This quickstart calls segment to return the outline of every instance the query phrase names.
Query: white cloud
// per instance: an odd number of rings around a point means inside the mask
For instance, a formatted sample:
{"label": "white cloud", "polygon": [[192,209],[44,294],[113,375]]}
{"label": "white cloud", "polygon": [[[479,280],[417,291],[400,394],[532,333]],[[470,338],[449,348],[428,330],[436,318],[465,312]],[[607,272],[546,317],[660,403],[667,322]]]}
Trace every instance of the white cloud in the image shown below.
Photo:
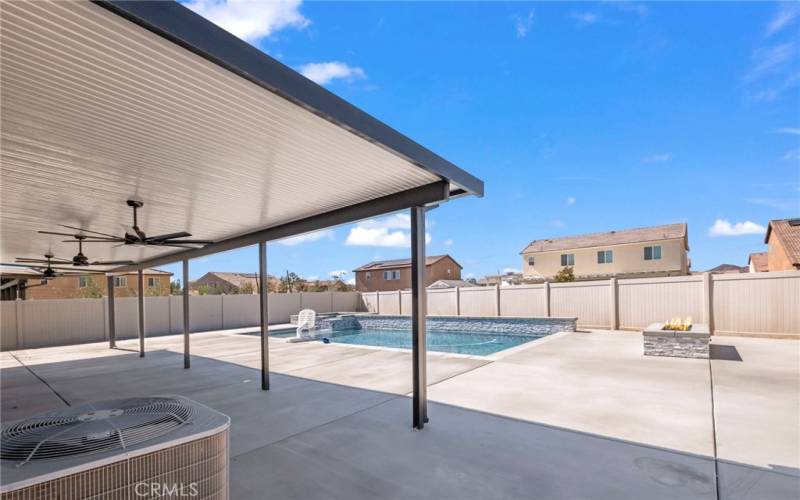
{"label": "white cloud", "polygon": [[581,24],[588,25],[593,24],[599,21],[599,17],[597,14],[589,12],[581,12],[579,13],[573,13],[572,18],[576,20]]}
{"label": "white cloud", "polygon": [[346,284],[354,286],[355,284],[355,278],[352,278],[345,281]]}
{"label": "white cloud", "polygon": [[319,276],[317,275],[311,275],[307,276],[304,276],[303,279],[307,281],[317,281],[319,280]]}
{"label": "white cloud", "polygon": [[800,200],[793,203],[785,201],[767,198],[748,198],[744,200],[749,204],[764,206],[777,209],[784,210],[794,209],[800,206]]}
{"label": "white cloud", "polygon": [[769,22],[766,27],[766,35],[769,36],[776,34],[784,28],[792,24],[800,15],[800,7],[796,4],[786,3],[780,7],[778,11]]}
{"label": "white cloud", "polygon": [[337,79],[342,79],[346,81],[352,81],[366,78],[366,74],[362,68],[358,67],[350,66],[345,63],[337,61],[329,62],[311,63],[300,66],[299,70],[304,76],[321,85],[325,85]]}
{"label": "white cloud", "polygon": [[444,241],[443,244],[445,247],[451,247],[454,243],[455,242],[451,239],[448,239]]}
{"label": "white cloud", "polygon": [[515,23],[516,33],[518,38],[523,38],[527,35],[531,28],[533,23],[534,17],[534,10],[531,10],[527,15],[523,17],[519,16],[515,16]]}
{"label": "white cloud", "polygon": [[569,206],[571,206],[575,204],[576,202],[576,198],[574,197],[568,197],[566,200],[566,204]]}
{"label": "white cloud", "polygon": [[[400,230],[391,230],[387,228],[370,228],[358,226],[351,229],[345,244],[351,246],[368,246],[391,247],[409,247],[411,244],[411,238],[410,233]],[[426,244],[431,242],[431,238],[430,234],[426,233]]]}
{"label": "white cloud", "polygon": [[301,14],[299,10],[302,0],[276,0],[270,1],[248,0],[195,0],[184,3],[185,6],[236,36],[248,42],[254,42],[284,28],[291,27],[298,29],[303,29],[309,25],[310,21]]}
{"label": "white cloud", "polygon": [[781,134],[800,135],[800,128],[781,128],[774,131],[777,133]]}
{"label": "white cloud", "polygon": [[717,219],[714,224],[709,230],[708,235],[712,237],[723,236],[737,236],[755,234],[764,234],[766,230],[765,227],[751,221],[738,222],[733,224],[729,221],[725,219]]}
{"label": "white cloud", "polygon": [[672,159],[671,155],[667,153],[662,153],[660,154],[654,154],[643,158],[643,162],[663,162],[668,161]]}
{"label": "white cloud", "polygon": [[279,244],[287,246],[291,246],[316,241],[323,239],[327,239],[334,240],[334,234],[332,230],[328,229],[299,235],[276,241]]}
{"label": "white cloud", "polygon": [[334,278],[338,277],[340,278],[344,276],[345,275],[349,274],[349,270],[332,270],[334,271],[329,271],[329,276]]}
{"label": "white cloud", "polygon": [[609,5],[614,7],[622,12],[634,14],[641,19],[645,18],[649,13],[649,9],[643,4],[634,2],[624,1],[617,1],[615,2],[610,2]]}
{"label": "white cloud", "polygon": [[502,273],[504,274],[513,273],[519,273],[521,272],[519,269],[508,267],[502,269]]}
{"label": "white cloud", "polygon": [[800,149],[796,150],[794,150],[786,152],[781,158],[782,160],[787,161],[800,161]]}
{"label": "white cloud", "polygon": [[387,216],[377,219],[370,219],[361,222],[357,225],[364,227],[369,228],[405,229],[410,229],[411,221],[410,215],[403,213],[397,213],[392,215]]}
{"label": "white cloud", "polygon": [[773,73],[779,70],[788,62],[790,62],[795,52],[795,43],[788,42],[766,48],[762,47],[755,50],[752,57],[753,64],[750,70],[745,74],[744,79],[747,82],[752,82],[762,78],[769,73]]}
{"label": "white cloud", "polygon": [[[351,229],[346,240],[346,245],[355,246],[403,247],[409,247],[411,243],[411,238],[409,230],[410,226],[410,218],[409,214],[400,213],[378,219],[371,219],[358,223],[357,226]],[[431,237],[429,233],[426,233],[426,243],[431,243]]]}
{"label": "white cloud", "polygon": [[462,276],[463,279],[470,279],[475,278],[475,274],[470,272],[466,273],[463,273]]}
{"label": "white cloud", "polygon": [[557,219],[555,219],[550,222],[551,227],[552,226],[558,228],[562,228],[566,226],[565,222],[563,220]]}

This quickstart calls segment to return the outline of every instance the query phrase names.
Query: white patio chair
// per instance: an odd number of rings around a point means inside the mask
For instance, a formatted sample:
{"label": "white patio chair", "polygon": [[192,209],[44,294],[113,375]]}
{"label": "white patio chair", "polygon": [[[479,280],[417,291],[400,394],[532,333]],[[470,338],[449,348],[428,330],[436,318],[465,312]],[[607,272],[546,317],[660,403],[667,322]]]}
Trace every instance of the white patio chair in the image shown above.
{"label": "white patio chair", "polygon": [[296,335],[297,339],[306,340],[314,338],[313,330],[315,329],[315,324],[316,314],[314,310],[308,309],[304,309],[299,312],[298,317]]}

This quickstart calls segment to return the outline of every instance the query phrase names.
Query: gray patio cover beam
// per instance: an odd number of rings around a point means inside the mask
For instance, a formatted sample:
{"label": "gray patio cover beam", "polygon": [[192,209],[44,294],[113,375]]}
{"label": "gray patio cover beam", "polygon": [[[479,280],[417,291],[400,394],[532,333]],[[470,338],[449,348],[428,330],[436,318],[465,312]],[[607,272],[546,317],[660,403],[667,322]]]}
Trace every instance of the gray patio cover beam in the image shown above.
{"label": "gray patio cover beam", "polygon": [[181,251],[144,260],[134,265],[122,266],[108,272],[128,272],[143,267],[157,267],[187,259],[195,258],[257,244],[266,241],[271,241],[344,224],[418,206],[422,206],[448,200],[449,194],[448,185],[444,180],[434,183],[327,212],[284,224],[255,231],[216,242],[197,249]]}
{"label": "gray patio cover beam", "polygon": [[413,409],[413,427],[419,430],[423,429],[424,425],[428,420],[427,415],[427,387],[426,364],[426,313],[425,256],[425,207],[412,207],[411,212],[411,253],[412,327],[412,361],[413,395],[412,399]]}
{"label": "gray patio cover beam", "polygon": [[259,274],[258,287],[259,299],[260,321],[260,340],[261,362],[261,384],[262,390],[269,390],[270,386],[269,373],[269,367],[268,338],[269,334],[268,325],[268,285],[267,262],[267,243],[263,241],[259,243]]}
{"label": "gray patio cover beam", "polygon": [[109,340],[109,348],[114,349],[116,346],[115,316],[114,285],[115,276],[107,276],[107,309]]}
{"label": "gray patio cover beam", "polygon": [[183,288],[182,292],[183,308],[183,329],[184,351],[184,369],[190,369],[190,339],[189,335],[190,329],[190,314],[189,285],[189,264],[188,259],[184,259],[182,263],[182,274]]}
{"label": "gray patio cover beam", "polygon": [[137,300],[138,308],[138,324],[139,346],[139,357],[145,357],[145,339],[144,296],[144,283],[143,268],[141,267],[137,270],[138,294]]}

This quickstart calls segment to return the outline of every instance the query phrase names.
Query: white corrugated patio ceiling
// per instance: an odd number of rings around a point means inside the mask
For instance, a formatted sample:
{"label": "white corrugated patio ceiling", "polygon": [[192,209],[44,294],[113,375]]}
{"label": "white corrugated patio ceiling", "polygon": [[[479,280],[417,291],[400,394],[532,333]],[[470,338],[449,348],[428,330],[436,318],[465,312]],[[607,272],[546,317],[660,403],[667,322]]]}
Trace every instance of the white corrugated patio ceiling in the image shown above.
{"label": "white corrugated patio ceiling", "polygon": [[[76,244],[61,242],[62,237],[37,234],[38,230],[61,231],[64,224],[121,236],[132,218],[125,199],[142,199],[139,224],[149,235],[187,230],[196,238],[216,241],[216,252],[254,242],[258,239],[287,236],[416,205],[440,202],[457,195],[484,193],[481,181],[180,5],[172,2],[116,2],[100,3],[80,2],[4,2],[1,7],[2,55],[0,210],[0,260],[8,262],[17,257],[36,257],[50,251],[63,258],[75,254]],[[163,263],[184,249],[94,243],[83,250],[92,259]]]}

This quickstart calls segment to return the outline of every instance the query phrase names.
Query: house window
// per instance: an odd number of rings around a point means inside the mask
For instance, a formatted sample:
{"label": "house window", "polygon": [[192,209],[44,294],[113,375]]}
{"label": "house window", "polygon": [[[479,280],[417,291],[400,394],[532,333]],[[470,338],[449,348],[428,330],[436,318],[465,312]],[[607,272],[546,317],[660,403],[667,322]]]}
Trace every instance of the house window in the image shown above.
{"label": "house window", "polygon": [[371,277],[371,273],[370,272],[366,272],[365,277],[368,281]]}
{"label": "house window", "polygon": [[449,267],[447,270],[447,275],[451,275],[451,270]]}
{"label": "house window", "polygon": [[[529,256],[528,259],[528,265],[530,266],[534,266],[535,264],[535,260],[533,256]],[[562,259],[563,261],[563,257],[562,255]]]}
{"label": "house window", "polygon": [[561,254],[561,266],[574,266],[575,260],[575,255],[573,254]]}
{"label": "house window", "polygon": [[151,288],[156,287],[157,281],[157,279],[153,277],[148,277],[147,280],[147,284],[148,288]]}
{"label": "house window", "polygon": [[91,277],[87,276],[80,276],[79,279],[79,287],[81,288],[85,288],[90,285],[89,284],[91,279]]}
{"label": "house window", "polygon": [[385,280],[387,281],[398,280],[400,279],[400,271],[384,271],[383,275]]}
{"label": "house window", "polygon": [[661,260],[661,245],[656,245],[654,246],[648,246],[644,247],[644,260]]}
{"label": "house window", "polygon": [[597,260],[598,264],[605,264],[613,262],[613,250],[605,250],[603,251],[597,251]]}
{"label": "house window", "polygon": [[127,286],[127,277],[125,276],[115,276],[114,279],[114,287],[117,288],[126,288]]}

